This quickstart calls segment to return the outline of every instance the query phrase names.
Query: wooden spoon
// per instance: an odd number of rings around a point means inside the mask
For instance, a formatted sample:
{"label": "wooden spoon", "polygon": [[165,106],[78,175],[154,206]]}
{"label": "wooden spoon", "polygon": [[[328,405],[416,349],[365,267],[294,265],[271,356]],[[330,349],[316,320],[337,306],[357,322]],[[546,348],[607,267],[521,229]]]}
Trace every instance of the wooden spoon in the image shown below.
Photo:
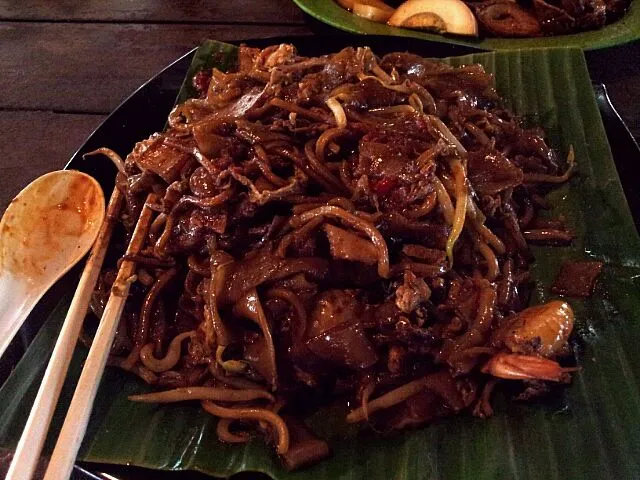
{"label": "wooden spoon", "polygon": [[49,288],[85,255],[95,240],[105,215],[105,200],[101,187],[93,177],[75,170],[53,171],[36,179],[18,194],[10,204],[0,222],[0,357],[32,309]]}

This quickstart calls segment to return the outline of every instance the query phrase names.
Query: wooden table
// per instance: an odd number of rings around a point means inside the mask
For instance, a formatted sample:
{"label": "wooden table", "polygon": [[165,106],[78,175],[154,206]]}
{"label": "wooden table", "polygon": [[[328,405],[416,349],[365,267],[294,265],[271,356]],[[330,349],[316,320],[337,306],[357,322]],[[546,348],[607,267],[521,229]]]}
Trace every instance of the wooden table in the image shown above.
{"label": "wooden table", "polygon": [[[309,34],[321,27],[308,21],[291,0],[234,0],[230,1],[124,0],[99,1],[65,0],[1,0],[0,8],[0,213],[20,188],[44,172],[63,167],[69,157],[92,131],[129,93],[171,61],[189,50],[207,37],[223,40],[235,40],[283,35]],[[587,54],[594,80],[606,82],[614,100],[636,138],[640,137],[640,85],[640,43]]]}

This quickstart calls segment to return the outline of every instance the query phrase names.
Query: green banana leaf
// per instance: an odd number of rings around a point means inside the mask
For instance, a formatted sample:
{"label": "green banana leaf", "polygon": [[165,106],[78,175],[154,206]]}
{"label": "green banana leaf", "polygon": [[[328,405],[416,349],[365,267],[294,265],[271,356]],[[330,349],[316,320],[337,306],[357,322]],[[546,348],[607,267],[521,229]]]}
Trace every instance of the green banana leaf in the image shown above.
{"label": "green banana leaf", "polygon": [[[544,126],[551,144],[564,155],[574,145],[580,173],[566,185],[550,194],[554,215],[563,214],[578,236],[570,247],[536,248],[534,303],[548,299],[548,288],[563,260],[591,258],[606,262],[594,296],[585,300],[570,300],[577,313],[575,352],[580,368],[570,386],[557,389],[551,402],[520,405],[497,398],[495,417],[485,420],[465,416],[442,420],[424,428],[389,436],[378,436],[345,427],[340,409],[327,409],[308,419],[315,431],[331,442],[333,457],[311,468],[293,473],[285,473],[275,455],[257,439],[245,446],[222,445],[215,435],[215,419],[193,404],[156,406],[129,402],[126,396],[148,390],[140,381],[118,370],[106,369],[80,455],[85,461],[133,465],[166,470],[196,470],[224,478],[240,471],[262,471],[278,480],[499,479],[565,479],[640,478],[640,265],[640,244],[614,165],[595,102],[582,51],[574,49],[542,49],[478,54],[446,60],[455,65],[478,62],[495,74],[497,89],[527,122]],[[64,299],[52,314],[11,376],[0,390],[0,448],[14,448],[24,424],[69,301]],[[190,74],[211,64],[223,68],[234,63],[236,48],[216,42],[206,42],[197,53]],[[59,407],[67,406],[86,351],[78,346]],[[58,433],[65,409],[58,408],[51,433]],[[180,98],[190,94],[187,82]]]}

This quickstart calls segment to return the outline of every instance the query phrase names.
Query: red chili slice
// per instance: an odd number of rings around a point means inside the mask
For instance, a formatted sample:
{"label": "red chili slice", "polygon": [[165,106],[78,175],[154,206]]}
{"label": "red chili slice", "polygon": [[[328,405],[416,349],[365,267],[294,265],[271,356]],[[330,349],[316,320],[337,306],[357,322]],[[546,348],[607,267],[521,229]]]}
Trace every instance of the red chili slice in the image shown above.
{"label": "red chili slice", "polygon": [[374,192],[378,195],[383,196],[387,194],[393,190],[397,185],[399,181],[395,178],[390,177],[386,177],[381,179],[374,183],[372,188]]}
{"label": "red chili slice", "polygon": [[192,82],[194,87],[197,91],[201,97],[205,96],[208,90],[211,79],[211,74],[203,69],[197,73],[193,78]]}

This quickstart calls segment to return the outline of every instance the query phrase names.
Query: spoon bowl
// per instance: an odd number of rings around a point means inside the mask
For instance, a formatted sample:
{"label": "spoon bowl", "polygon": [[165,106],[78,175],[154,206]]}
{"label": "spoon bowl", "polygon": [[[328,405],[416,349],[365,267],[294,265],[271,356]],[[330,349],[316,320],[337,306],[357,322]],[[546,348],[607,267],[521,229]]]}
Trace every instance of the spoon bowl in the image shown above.
{"label": "spoon bowl", "polygon": [[0,352],[1,356],[29,313],[47,290],[85,255],[95,240],[105,215],[105,200],[101,187],[93,177],[75,170],[64,170],[49,173],[39,177],[21,191],[10,204],[0,222]]}

